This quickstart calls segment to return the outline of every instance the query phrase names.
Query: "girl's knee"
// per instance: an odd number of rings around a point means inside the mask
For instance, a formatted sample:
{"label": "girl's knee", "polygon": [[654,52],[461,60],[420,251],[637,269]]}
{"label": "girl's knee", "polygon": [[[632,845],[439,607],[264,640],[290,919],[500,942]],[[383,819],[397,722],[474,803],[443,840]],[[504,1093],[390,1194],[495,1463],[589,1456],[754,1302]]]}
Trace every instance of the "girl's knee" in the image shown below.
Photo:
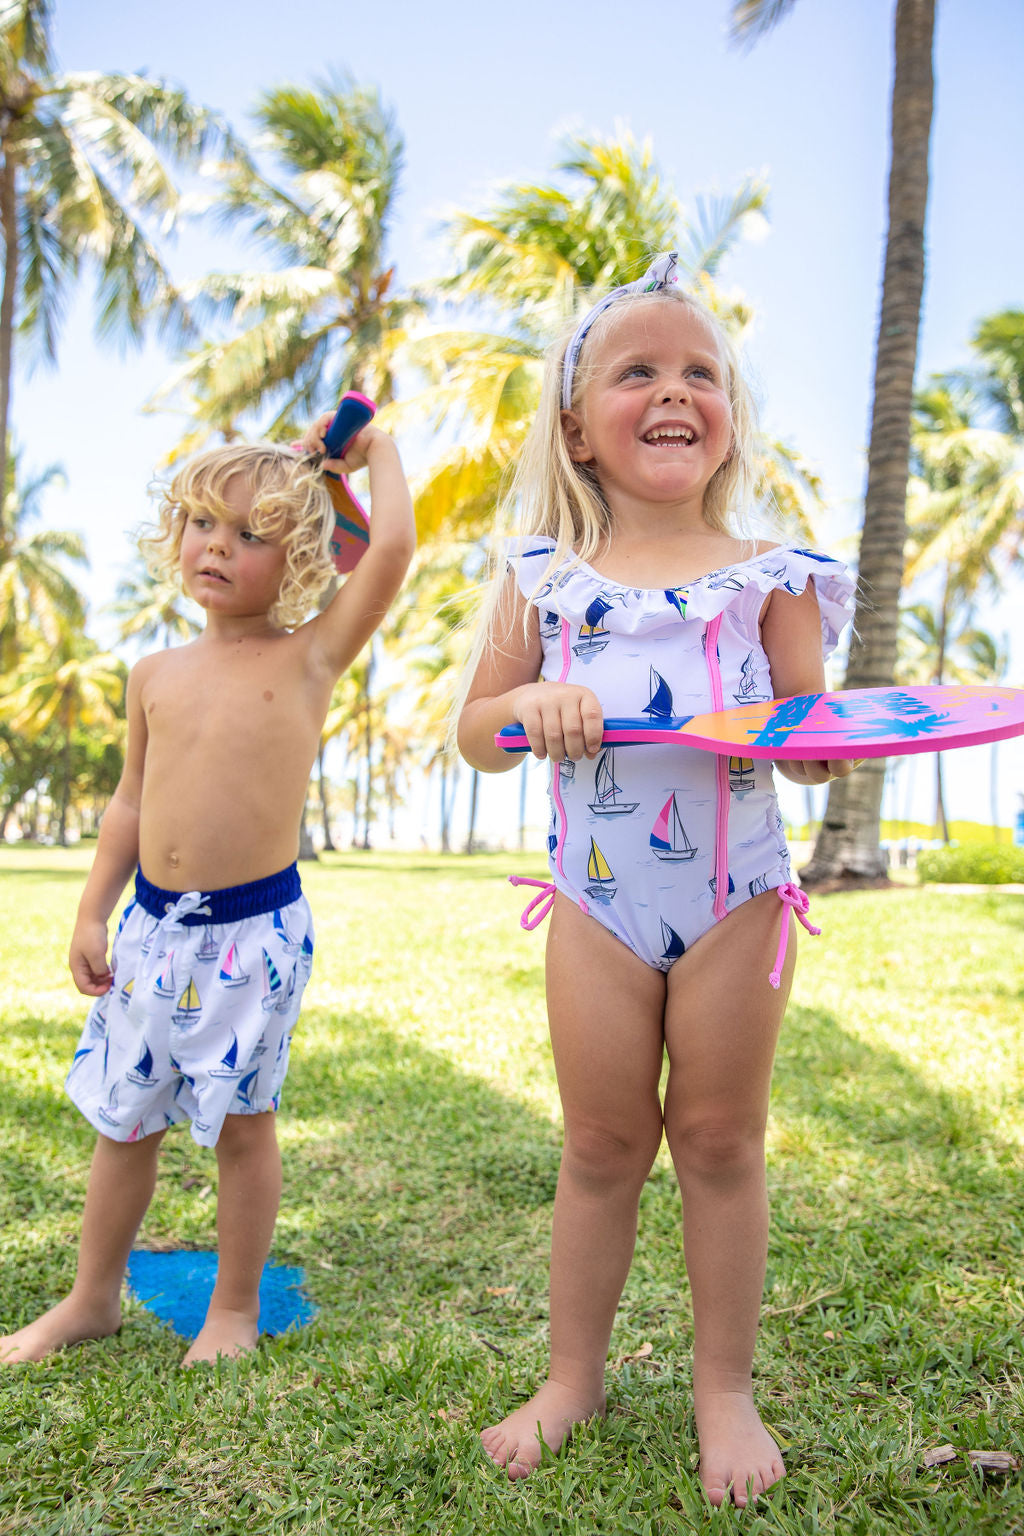
{"label": "girl's knee", "polygon": [[764,1125],[708,1119],[665,1127],[674,1163],[681,1179],[687,1176],[703,1179],[730,1181],[754,1174],[761,1175],[764,1167]]}
{"label": "girl's knee", "polygon": [[627,1182],[642,1185],[652,1166],[661,1140],[662,1122],[659,1113],[656,1119],[650,1116],[650,1123],[633,1125],[627,1129],[615,1128],[596,1122],[566,1121],[563,1164],[574,1177],[595,1186]]}

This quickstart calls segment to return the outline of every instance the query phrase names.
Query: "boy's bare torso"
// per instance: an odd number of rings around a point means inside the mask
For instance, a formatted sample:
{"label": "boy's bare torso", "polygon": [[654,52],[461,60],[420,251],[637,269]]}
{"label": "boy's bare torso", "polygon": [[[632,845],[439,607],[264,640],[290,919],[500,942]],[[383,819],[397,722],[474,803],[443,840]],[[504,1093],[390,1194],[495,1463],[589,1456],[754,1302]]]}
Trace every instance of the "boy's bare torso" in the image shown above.
{"label": "boy's bare torso", "polygon": [[139,664],[139,705],[146,744],[140,798],[139,865],[149,881],[171,890],[221,889],[259,879],[287,867],[297,856],[300,823],[308,782],[334,680],[309,664],[310,646],[301,629],[229,640],[206,635],[189,645],[155,654]]}

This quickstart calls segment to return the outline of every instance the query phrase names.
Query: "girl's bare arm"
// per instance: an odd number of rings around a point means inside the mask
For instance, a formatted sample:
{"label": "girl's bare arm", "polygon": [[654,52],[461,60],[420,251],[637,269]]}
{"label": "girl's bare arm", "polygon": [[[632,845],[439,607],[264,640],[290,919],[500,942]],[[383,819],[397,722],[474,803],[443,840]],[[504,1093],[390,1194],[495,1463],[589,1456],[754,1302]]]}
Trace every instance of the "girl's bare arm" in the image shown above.
{"label": "girl's bare arm", "polygon": [[[825,680],[819,609],[812,586],[809,582],[804,591],[797,596],[777,589],[771,595],[761,621],[761,639],[769,661],[774,697],[783,697],[825,691]],[[794,783],[809,785],[825,783],[834,778],[846,776],[859,765],[859,760],[834,759],[825,761],[776,761],[775,768]]]}
{"label": "girl's bare arm", "polygon": [[555,759],[593,757],[600,748],[603,719],[600,703],[589,688],[538,680],[542,658],[537,609],[530,605],[525,632],[523,618],[526,603],[511,577],[506,580],[492,626],[492,641],[480,659],[458,721],[457,736],[460,752],[471,766],[487,772],[503,772],[521,762],[521,756],[508,754],[494,744],[494,735],[513,720],[522,723],[535,756]]}

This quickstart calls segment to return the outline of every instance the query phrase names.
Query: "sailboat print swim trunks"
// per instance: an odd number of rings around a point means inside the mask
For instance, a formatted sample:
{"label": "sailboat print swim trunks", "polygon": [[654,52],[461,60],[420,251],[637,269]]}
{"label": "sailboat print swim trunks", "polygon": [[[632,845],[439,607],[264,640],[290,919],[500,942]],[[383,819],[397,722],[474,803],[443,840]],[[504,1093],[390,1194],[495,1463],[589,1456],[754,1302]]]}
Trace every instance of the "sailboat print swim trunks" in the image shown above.
{"label": "sailboat print swim trunks", "polygon": [[256,1114],[277,1108],[287,1068],[290,1040],[312,965],[314,927],[295,864],[280,873],[248,884],[206,893],[164,891],[137,872],[134,896],[125,909],[111,951],[111,991],[93,1002],[66,1081],[66,1090],[81,1112],[105,1137],[124,1142],[136,1140],[188,1119],[195,1142],[215,1146],[227,1114]]}
{"label": "sailboat print swim trunks", "polygon": [[[665,971],[720,918],[751,897],[791,882],[789,855],[769,762],[717,755],[683,745],[606,747],[596,758],[551,765],[549,855],[553,885],[597,920],[651,966]],[[544,679],[591,687],[607,717],[647,716],[656,721],[772,698],[769,663],[760,641],[760,618],[766,598],[776,588],[799,595],[810,581],[818,599],[824,654],[828,657],[852,611],[853,581],[841,563],[812,551],[782,545],[671,590],[624,587],[571,557],[549,573],[554,541],[538,537],[510,540],[509,559],[520,591],[539,610]]]}

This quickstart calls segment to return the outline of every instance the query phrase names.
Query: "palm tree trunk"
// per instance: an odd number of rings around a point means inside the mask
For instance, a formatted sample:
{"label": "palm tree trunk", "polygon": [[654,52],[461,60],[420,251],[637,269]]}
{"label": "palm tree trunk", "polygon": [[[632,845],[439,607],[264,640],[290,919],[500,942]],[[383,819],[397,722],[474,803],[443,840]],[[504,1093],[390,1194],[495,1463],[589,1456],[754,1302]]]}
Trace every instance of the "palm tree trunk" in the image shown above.
{"label": "palm tree trunk", "polygon": [[441,851],[447,853],[451,851],[450,827],[451,813],[451,803],[448,791],[449,774],[447,757],[442,755],[440,774],[440,817]]}
{"label": "palm tree trunk", "polygon": [[365,706],[364,729],[364,751],[366,776],[364,806],[364,828],[361,848],[369,850],[371,846],[370,838],[372,811],[372,756],[373,742],[371,704],[371,690],[374,666],[374,655],[373,642],[371,638],[366,671],[364,700]]}
{"label": "palm tree trunk", "polygon": [[321,740],[318,752],[318,790],[325,850],[333,852],[335,846],[331,837],[329,821],[329,814],[326,779],[324,764],[324,744]]}
{"label": "palm tree trunk", "polygon": [[[892,101],[889,219],[877,346],[865,506],[860,546],[856,627],[845,684],[849,688],[884,686],[893,682],[906,525],[905,514],[912,401],[925,262],[924,233],[929,179],[928,156],[934,90],[932,58],[935,0],[898,0],[895,21],[895,68]],[[886,856],[880,845],[880,818],[885,760],[872,759],[850,777],[832,782],[822,829],[809,866],[801,873],[805,883],[814,884],[837,879],[872,882],[886,879]]]}
{"label": "palm tree trunk", "polygon": [[13,339],[15,296],[18,278],[18,252],[16,158],[9,143],[3,144],[3,161],[0,167],[0,222],[3,232],[5,266],[0,303],[0,546],[5,535],[3,502],[6,494],[6,472],[13,363]]}
{"label": "palm tree trunk", "polygon": [[475,853],[475,826],[477,813],[479,780],[479,771],[473,768],[471,778],[470,806],[465,853],[470,854]]}

